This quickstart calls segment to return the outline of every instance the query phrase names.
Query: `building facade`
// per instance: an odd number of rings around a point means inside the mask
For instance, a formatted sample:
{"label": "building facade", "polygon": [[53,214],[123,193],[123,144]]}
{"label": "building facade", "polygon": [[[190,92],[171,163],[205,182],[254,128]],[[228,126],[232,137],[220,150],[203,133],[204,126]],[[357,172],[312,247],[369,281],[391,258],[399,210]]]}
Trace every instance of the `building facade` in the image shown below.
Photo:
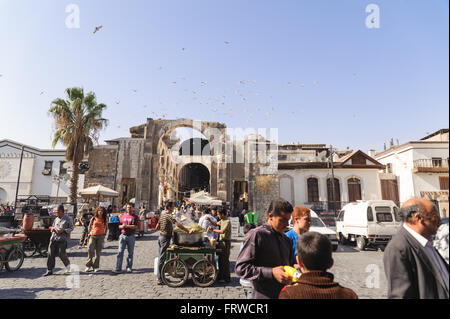
{"label": "building facade", "polygon": [[280,186],[280,195],[295,205],[300,205],[308,207],[319,213],[327,211],[334,212],[342,208],[345,204],[359,200],[381,199],[380,181],[377,173],[384,168],[382,164],[361,151],[346,150],[333,152],[333,171],[331,167],[331,161],[330,150],[324,145],[298,145],[279,145],[279,169],[278,173]]}
{"label": "building facade", "polygon": [[382,152],[377,153],[375,157],[378,161],[386,166],[385,172],[380,174],[380,178],[389,182],[384,182],[382,190],[383,197],[390,198],[398,198],[400,205],[411,197],[421,197],[431,200],[438,208],[442,217],[448,217],[449,205],[448,201],[449,193],[449,168],[448,164],[449,154],[449,129],[442,129],[417,141],[411,141],[400,145],[392,146],[388,149]]}
{"label": "building facade", "polygon": [[[70,184],[69,175],[71,171],[71,166],[66,164],[65,155],[65,150],[43,150],[33,147],[25,145],[9,140],[0,140],[0,203],[4,204],[8,203],[14,205],[19,174],[20,169],[20,181],[17,195],[19,199],[32,195],[49,197],[52,202],[67,202],[70,195]],[[79,180],[79,190],[83,187],[85,175],[81,174]],[[22,157],[22,167],[19,166]],[[22,146],[24,151],[22,156]]]}

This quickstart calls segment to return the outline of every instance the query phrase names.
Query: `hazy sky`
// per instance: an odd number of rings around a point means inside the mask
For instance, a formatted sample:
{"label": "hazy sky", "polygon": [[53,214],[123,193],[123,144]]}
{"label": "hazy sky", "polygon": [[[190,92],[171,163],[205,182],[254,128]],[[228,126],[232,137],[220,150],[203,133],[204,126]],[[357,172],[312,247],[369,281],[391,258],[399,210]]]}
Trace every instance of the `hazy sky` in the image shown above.
{"label": "hazy sky", "polygon": [[[78,85],[97,93],[97,100],[109,106],[104,116],[111,121],[109,127],[101,133],[101,141],[129,135],[128,127],[145,123],[147,117],[188,117],[193,119],[224,122],[228,127],[279,128],[279,142],[324,143],[344,148],[381,150],[391,137],[402,142],[418,139],[441,128],[448,128],[449,104],[449,0],[307,0],[190,0],[129,0],[0,0],[0,139],[6,138],[41,148],[50,148],[52,137],[52,121],[47,112],[53,99],[64,96],[64,89]],[[380,28],[366,28],[366,5],[376,3],[380,9]],[[80,28],[68,28],[66,6],[72,3],[78,5],[80,12]],[[104,26],[94,35],[95,26]]]}

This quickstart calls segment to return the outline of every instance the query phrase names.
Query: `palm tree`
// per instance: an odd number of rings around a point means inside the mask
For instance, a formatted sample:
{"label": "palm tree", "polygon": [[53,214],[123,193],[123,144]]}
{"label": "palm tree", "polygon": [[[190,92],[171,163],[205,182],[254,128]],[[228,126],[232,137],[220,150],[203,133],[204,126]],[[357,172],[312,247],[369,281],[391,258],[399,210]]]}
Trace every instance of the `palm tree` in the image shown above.
{"label": "palm tree", "polygon": [[66,157],[67,161],[72,162],[73,168],[71,179],[70,196],[71,202],[76,208],[77,194],[77,189],[79,174],[79,165],[84,158],[94,146],[94,142],[98,144],[99,131],[108,125],[108,121],[102,117],[102,112],[108,107],[104,104],[97,104],[95,93],[90,92],[85,96],[83,88],[74,87],[65,90],[67,98],[66,100],[59,98],[52,101],[49,113],[55,120],[55,129],[52,147],[54,148],[59,141],[66,147]]}

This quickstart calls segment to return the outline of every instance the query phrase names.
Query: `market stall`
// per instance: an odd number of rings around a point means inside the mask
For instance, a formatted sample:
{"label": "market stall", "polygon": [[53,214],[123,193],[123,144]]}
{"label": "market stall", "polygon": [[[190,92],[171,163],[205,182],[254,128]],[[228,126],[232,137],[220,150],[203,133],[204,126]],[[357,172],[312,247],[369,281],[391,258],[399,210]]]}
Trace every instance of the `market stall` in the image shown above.
{"label": "market stall", "polygon": [[211,247],[208,242],[203,241],[203,230],[196,224],[196,232],[190,234],[176,228],[174,231],[174,244],[167,249],[166,260],[161,271],[161,276],[164,283],[170,287],[179,287],[185,284],[191,274],[194,284],[200,287],[207,287],[212,285],[215,281],[217,277],[217,270],[215,260],[217,250]]}

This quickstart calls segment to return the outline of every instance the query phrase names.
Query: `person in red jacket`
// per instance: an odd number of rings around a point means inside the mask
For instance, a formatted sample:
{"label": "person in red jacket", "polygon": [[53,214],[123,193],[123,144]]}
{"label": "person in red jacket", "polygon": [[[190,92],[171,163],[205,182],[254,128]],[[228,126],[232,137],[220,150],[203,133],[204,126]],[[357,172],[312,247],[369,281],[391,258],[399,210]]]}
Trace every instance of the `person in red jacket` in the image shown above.
{"label": "person in red jacket", "polygon": [[308,232],[301,235],[297,243],[297,250],[298,254],[296,258],[302,273],[300,277],[294,285],[285,286],[279,294],[279,299],[359,299],[353,290],[341,286],[336,282],[334,282],[334,275],[326,271],[333,266],[332,251],[332,245],[330,241],[326,236],[316,232]]}

